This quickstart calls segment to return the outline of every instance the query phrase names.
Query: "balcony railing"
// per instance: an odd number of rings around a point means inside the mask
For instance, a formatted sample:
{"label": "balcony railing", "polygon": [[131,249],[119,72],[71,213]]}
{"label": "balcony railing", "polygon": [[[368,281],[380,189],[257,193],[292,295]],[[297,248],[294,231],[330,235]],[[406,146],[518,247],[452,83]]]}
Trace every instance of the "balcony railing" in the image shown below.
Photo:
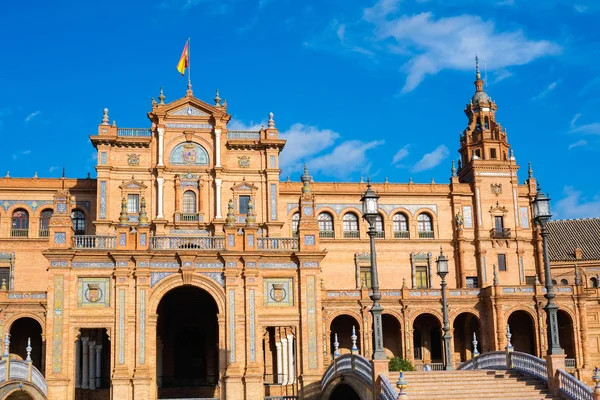
{"label": "balcony railing", "polygon": [[116,236],[108,236],[86,235],[78,235],[72,237],[73,243],[73,247],[77,249],[114,249],[116,246]]}
{"label": "balcony railing", "polygon": [[155,250],[189,249],[206,250],[221,250],[225,248],[225,237],[212,237],[208,236],[204,237],[185,237],[177,236],[179,237],[165,236],[150,237],[150,247]]}
{"label": "balcony railing", "polygon": [[260,138],[260,131],[247,131],[242,130],[236,131],[231,131],[231,130],[227,132],[227,139],[250,140],[259,140]]}
{"label": "balcony railing", "polygon": [[409,231],[395,231],[394,234],[394,238],[409,238]]}
{"label": "balcony railing", "polygon": [[419,231],[418,233],[418,237],[421,238],[434,238],[434,232],[432,231]]}
{"label": "balcony railing", "polygon": [[334,232],[335,231],[329,230],[321,230],[319,233],[319,237],[322,238],[333,238],[335,237]]}
{"label": "balcony railing", "polygon": [[49,237],[49,229],[40,229],[39,232],[39,237]]}
{"label": "balcony railing", "polygon": [[28,229],[11,229],[11,237],[28,237]]}
{"label": "balcony railing", "polygon": [[180,221],[183,222],[197,222],[199,221],[199,217],[198,214],[194,213],[181,213],[180,216]]}
{"label": "balcony railing", "polygon": [[495,228],[490,230],[491,237],[494,238],[500,238],[498,239],[506,238],[510,238],[511,236],[511,229],[509,228],[505,228],[497,229]]}
{"label": "balcony railing", "polygon": [[151,137],[152,133],[151,129],[147,128],[118,128],[117,131],[117,136],[139,137]]}
{"label": "balcony railing", "polygon": [[360,236],[360,232],[358,231],[344,231],[343,236],[345,238],[359,238]]}
{"label": "balcony railing", "polygon": [[385,234],[384,231],[376,231],[375,234],[375,238],[385,238]]}
{"label": "balcony railing", "polygon": [[298,250],[299,246],[299,242],[298,238],[257,238],[257,249],[271,251],[279,251],[294,250]]}

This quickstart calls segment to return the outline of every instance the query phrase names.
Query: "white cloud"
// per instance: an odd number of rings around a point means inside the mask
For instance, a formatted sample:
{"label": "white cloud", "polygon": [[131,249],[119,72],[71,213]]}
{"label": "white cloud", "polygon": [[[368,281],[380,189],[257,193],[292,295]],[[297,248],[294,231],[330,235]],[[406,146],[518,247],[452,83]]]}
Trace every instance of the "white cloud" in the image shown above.
{"label": "white cloud", "polygon": [[27,155],[31,154],[31,150],[26,150],[21,153],[23,155]]}
{"label": "white cloud", "polygon": [[588,9],[589,8],[585,5],[580,4],[576,4],[573,6],[576,12],[577,11],[579,13],[585,13]]}
{"label": "white cloud", "polygon": [[31,113],[25,118],[25,122],[29,122],[30,121],[35,117],[40,114],[40,112],[39,110]]}
{"label": "white cloud", "polygon": [[570,130],[571,133],[592,134],[600,135],[600,123],[589,123],[591,124],[587,124],[576,127]]}
{"label": "white cloud", "polygon": [[234,118],[232,118],[228,124],[227,127],[228,130],[254,131],[259,130],[267,125],[266,121],[261,121],[260,123],[256,123],[252,121],[248,124]]}
{"label": "white cloud", "polygon": [[343,142],[337,146],[328,154],[323,155],[311,160],[308,164],[311,171],[317,171],[329,176],[333,176],[339,178],[346,178],[354,172],[368,173],[372,163],[367,159],[366,152],[385,143],[381,140],[375,140],[368,142],[364,142],[357,140],[350,140]]}
{"label": "white cloud", "polygon": [[12,158],[13,160],[17,160],[20,156],[26,156],[31,154],[31,150],[27,149],[29,150],[25,150],[19,153],[13,153]]}
{"label": "white cloud", "polygon": [[[407,76],[402,92],[406,93],[413,90],[429,75],[434,75],[445,69],[462,70],[472,70],[474,54],[482,54],[489,61],[488,65],[496,71],[507,67],[526,64],[541,57],[558,54],[561,50],[560,46],[547,40],[529,40],[521,30],[509,31],[498,31],[492,21],[485,21],[481,17],[467,14],[456,16],[437,18],[430,12],[408,15],[397,15],[400,0],[380,0],[373,7],[364,9],[363,20],[374,26],[375,48],[392,55],[397,54],[404,58],[407,52],[409,59],[403,64],[403,69]],[[368,35],[356,32],[363,37]]]}
{"label": "white cloud", "polygon": [[577,113],[572,119],[570,122],[570,124],[571,128],[575,128],[577,120],[581,117],[581,113]]}
{"label": "white cloud", "polygon": [[304,162],[326,149],[332,146],[336,140],[341,136],[338,133],[328,129],[320,129],[316,127],[304,125],[300,123],[296,123],[286,130],[279,133],[280,138],[287,140],[285,147],[280,157],[280,167],[288,172],[299,170]]}
{"label": "white cloud", "polygon": [[48,171],[51,173],[60,168],[59,166],[51,166]]}
{"label": "white cloud", "polygon": [[204,5],[204,10],[210,13],[215,14],[222,14],[226,13],[229,9],[231,4],[234,0],[165,0],[159,3],[158,7],[164,9],[177,9],[188,10],[200,5]]}
{"label": "white cloud", "polygon": [[409,153],[408,149],[410,145],[407,145],[403,147],[394,155],[392,162],[392,166],[393,165],[397,163],[405,158],[409,155]]}
{"label": "white cloud", "polygon": [[555,209],[557,218],[564,219],[598,217],[600,214],[600,197],[596,196],[590,199],[582,195],[582,192],[576,190],[571,186],[565,186],[563,191],[564,197],[556,203]]}
{"label": "white cloud", "polygon": [[444,145],[440,145],[433,151],[424,155],[413,167],[413,172],[420,172],[432,169],[439,165],[443,160],[449,156],[449,152],[448,148]]}
{"label": "white cloud", "polygon": [[559,82],[560,81],[555,81],[551,83],[545,88],[545,89],[536,96],[533,97],[532,100],[537,100],[545,97],[556,88]]}
{"label": "white cloud", "polygon": [[588,142],[587,141],[582,139],[569,145],[568,150],[570,150],[577,147],[587,146]]}
{"label": "white cloud", "polygon": [[499,70],[494,72],[492,76],[492,78],[489,83],[494,84],[499,82],[512,76],[514,74],[506,69],[501,69]]}

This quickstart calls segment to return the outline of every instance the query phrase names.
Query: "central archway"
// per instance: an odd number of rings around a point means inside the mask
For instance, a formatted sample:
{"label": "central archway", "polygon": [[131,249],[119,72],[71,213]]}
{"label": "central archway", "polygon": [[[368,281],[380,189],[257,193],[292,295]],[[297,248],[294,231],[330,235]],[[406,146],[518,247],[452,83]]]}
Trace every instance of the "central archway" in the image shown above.
{"label": "central archway", "polygon": [[361,400],[360,396],[356,392],[350,385],[343,383],[339,383],[335,388],[329,398],[331,400]]}
{"label": "central archway", "polygon": [[157,333],[157,381],[159,388],[159,399],[179,398],[219,397],[217,387],[219,376],[219,346],[218,307],[212,296],[204,290],[194,286],[183,286],[170,290],[160,301],[157,312],[158,316]]}

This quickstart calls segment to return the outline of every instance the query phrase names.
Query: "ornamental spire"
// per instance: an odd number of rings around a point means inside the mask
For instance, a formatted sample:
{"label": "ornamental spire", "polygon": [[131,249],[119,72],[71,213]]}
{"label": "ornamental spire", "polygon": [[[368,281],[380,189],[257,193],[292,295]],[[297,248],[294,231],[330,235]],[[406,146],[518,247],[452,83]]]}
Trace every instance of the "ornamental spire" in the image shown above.
{"label": "ornamental spire", "polygon": [[476,81],[474,82],[476,87],[476,91],[479,92],[483,92],[483,86],[484,82],[481,78],[481,76],[479,66],[479,60],[477,55],[475,56],[476,68]]}
{"label": "ornamental spire", "polygon": [[304,167],[304,172],[301,177],[301,181],[303,182],[302,193],[310,193],[310,185],[311,177],[309,173],[308,172],[307,164],[305,164]]}

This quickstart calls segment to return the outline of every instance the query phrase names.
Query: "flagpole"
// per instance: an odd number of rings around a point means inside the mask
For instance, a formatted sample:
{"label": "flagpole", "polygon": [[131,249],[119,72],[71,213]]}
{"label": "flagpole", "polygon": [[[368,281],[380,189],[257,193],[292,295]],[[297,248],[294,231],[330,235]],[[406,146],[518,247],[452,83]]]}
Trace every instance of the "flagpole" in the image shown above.
{"label": "flagpole", "polygon": [[189,36],[188,39],[188,90],[192,91],[190,90],[192,89],[191,80],[191,60],[190,62],[191,56],[190,58],[191,52],[191,40]]}

